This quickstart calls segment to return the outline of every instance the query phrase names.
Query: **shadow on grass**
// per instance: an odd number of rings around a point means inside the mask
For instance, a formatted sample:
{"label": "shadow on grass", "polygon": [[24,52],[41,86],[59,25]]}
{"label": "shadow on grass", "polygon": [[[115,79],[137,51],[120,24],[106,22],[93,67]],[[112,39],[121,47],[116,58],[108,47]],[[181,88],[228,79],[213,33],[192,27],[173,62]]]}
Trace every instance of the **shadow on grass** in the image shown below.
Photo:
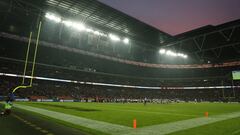
{"label": "shadow on grass", "polygon": [[66,109],[74,110],[84,112],[89,112],[100,111],[102,110],[95,109],[91,109],[78,107],[74,107],[62,105],[58,105],[48,104],[43,104],[45,103],[41,104],[42,105],[46,105],[46,106],[59,108]]}

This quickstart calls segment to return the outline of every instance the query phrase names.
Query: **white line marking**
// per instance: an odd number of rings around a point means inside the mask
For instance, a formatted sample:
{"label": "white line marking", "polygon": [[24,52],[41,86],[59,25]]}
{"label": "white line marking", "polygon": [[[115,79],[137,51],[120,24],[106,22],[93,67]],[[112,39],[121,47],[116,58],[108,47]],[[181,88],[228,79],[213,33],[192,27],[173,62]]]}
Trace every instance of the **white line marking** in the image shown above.
{"label": "white line marking", "polygon": [[231,134],[236,135],[240,133],[240,129],[235,131]]}
{"label": "white line marking", "polygon": [[149,126],[142,128],[140,128],[133,130],[128,131],[123,134],[126,135],[145,135],[149,134],[154,135],[162,135],[169,134],[175,132],[201,126],[217,122],[229,119],[236,118],[240,117],[240,112],[236,112],[234,113],[226,114],[213,116],[211,117],[206,118],[206,117],[197,118],[186,120],[185,120],[169,123],[157,125]]}
{"label": "white line marking", "polygon": [[130,127],[114,124],[109,123],[105,122],[88,119],[72,115],[62,113],[38,108],[24,105],[16,104],[15,103],[15,107],[29,111],[37,113],[53,118],[64,121],[70,123],[78,125],[89,128],[97,130],[102,132],[109,133],[117,133],[132,129]]}

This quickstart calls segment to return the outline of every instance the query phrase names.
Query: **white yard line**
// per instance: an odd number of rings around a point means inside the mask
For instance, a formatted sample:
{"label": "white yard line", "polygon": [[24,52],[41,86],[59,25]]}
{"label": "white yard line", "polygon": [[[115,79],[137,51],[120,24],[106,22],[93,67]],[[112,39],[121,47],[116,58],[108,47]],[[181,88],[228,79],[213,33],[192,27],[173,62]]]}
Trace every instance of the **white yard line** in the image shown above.
{"label": "white yard line", "polygon": [[206,118],[206,117],[197,118],[186,120],[179,121],[170,123],[163,124],[150,126],[133,130],[128,131],[123,134],[126,135],[162,135],[169,134],[175,132],[181,131],[182,130],[186,130],[192,128],[201,126],[217,122],[234,118],[240,117],[240,112],[236,112],[234,113],[226,114],[213,116],[211,117]]}
{"label": "white yard line", "polygon": [[90,128],[96,130],[107,133],[117,133],[132,129],[130,127],[114,124],[109,123],[105,122],[88,119],[76,116],[63,113],[52,111],[44,109],[28,106],[24,105],[16,104],[14,106],[17,108],[23,109],[29,111],[41,114],[52,118],[67,122],[73,124],[78,125],[84,127]]}
{"label": "white yard line", "polygon": [[240,129],[235,131],[231,134],[234,135],[240,134]]}
{"label": "white yard line", "polygon": [[[206,118],[207,117],[196,118],[185,120],[162,124],[150,126],[134,129],[130,127],[99,121],[89,119],[76,116],[58,112],[48,110],[24,105],[16,104],[15,107],[29,111],[30,111],[44,115],[53,118],[67,122],[73,124],[89,128],[103,132],[110,134],[117,135],[162,135],[169,134],[175,132],[192,128],[209,124],[229,119],[240,117],[240,112],[231,113],[227,114],[213,116]],[[235,132],[239,133],[238,131]]]}

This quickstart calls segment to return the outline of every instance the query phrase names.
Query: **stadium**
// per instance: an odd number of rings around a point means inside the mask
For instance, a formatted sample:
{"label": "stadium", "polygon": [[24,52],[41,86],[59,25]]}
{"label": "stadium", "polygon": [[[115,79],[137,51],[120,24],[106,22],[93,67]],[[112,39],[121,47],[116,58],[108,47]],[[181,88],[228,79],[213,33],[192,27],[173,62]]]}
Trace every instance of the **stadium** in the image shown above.
{"label": "stadium", "polygon": [[240,135],[240,26],[240,19],[216,25],[209,25],[173,36],[110,6],[97,0],[0,0],[0,110],[0,135],[135,135]]}

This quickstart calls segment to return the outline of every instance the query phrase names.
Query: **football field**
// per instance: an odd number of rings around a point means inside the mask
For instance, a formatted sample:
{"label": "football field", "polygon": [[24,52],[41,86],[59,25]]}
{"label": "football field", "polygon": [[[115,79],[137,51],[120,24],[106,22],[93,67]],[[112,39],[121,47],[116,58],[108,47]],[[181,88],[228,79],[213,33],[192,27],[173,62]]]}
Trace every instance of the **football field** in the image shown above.
{"label": "football field", "polygon": [[[102,103],[93,103],[63,102],[65,103],[56,102],[48,103],[27,102],[23,103],[15,103],[15,109],[30,112],[33,114],[47,117],[47,120],[56,122],[72,128],[79,129],[87,134],[109,134],[128,135],[135,134],[142,135],[146,134],[159,135],[165,134],[178,135],[190,135],[194,134],[205,135],[211,135],[215,134],[220,135],[235,135],[240,134],[240,105],[236,103],[229,104],[225,103],[187,103],[165,104],[148,104],[145,106],[142,104]],[[133,130],[133,120],[137,119],[137,128]],[[209,113],[208,117],[205,116],[205,112]]]}

